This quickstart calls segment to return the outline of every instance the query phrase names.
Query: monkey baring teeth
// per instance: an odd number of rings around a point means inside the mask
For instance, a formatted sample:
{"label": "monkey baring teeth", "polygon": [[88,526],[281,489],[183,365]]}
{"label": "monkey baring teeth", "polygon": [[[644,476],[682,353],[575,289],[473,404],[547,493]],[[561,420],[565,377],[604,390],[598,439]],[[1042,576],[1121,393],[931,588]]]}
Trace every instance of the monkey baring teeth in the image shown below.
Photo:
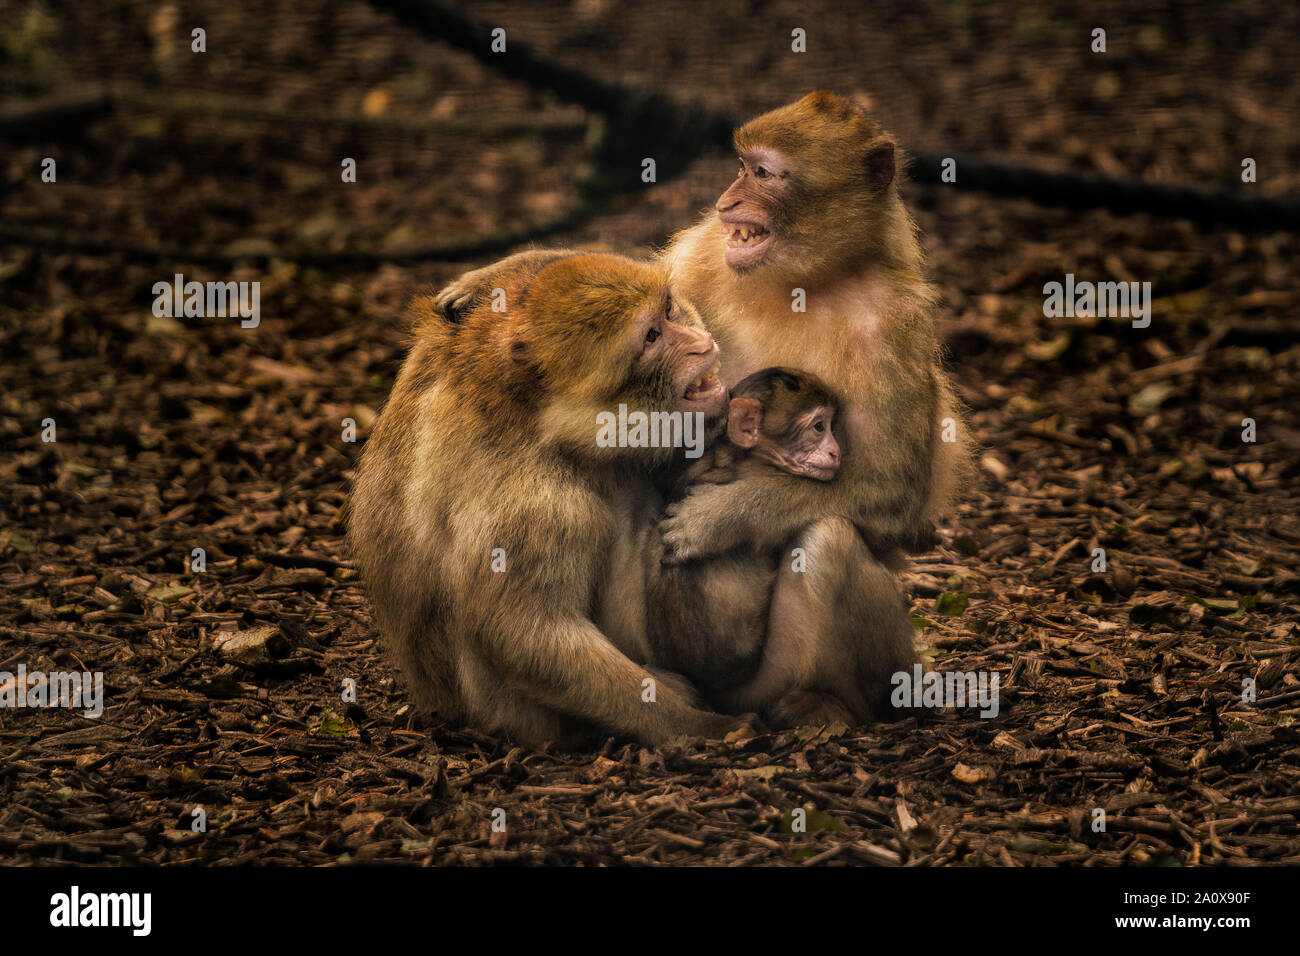
{"label": "monkey baring teeth", "polygon": [[723,222],[721,226],[723,235],[727,237],[726,243],[728,247],[737,248],[753,243],[759,243],[768,238],[770,234],[768,230],[760,225],[743,223],[739,224]]}
{"label": "monkey baring teeth", "polygon": [[682,395],[685,400],[695,401],[714,395],[723,387],[719,377],[720,367],[720,362],[716,362],[710,369],[688,385]]}

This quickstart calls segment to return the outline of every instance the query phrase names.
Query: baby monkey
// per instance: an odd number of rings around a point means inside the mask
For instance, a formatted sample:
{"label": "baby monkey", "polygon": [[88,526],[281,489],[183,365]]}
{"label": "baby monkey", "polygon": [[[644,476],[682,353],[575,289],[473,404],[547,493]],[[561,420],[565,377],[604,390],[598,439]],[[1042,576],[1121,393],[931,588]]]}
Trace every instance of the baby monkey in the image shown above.
{"label": "baby monkey", "polygon": [[[759,669],[768,635],[768,614],[782,553],[743,545],[716,557],[667,566],[662,564],[663,544],[655,534],[647,555],[648,634],[654,664],[685,674],[716,706],[749,709],[754,700],[744,689]],[[746,377],[732,389],[725,435],[682,475],[672,496],[675,501],[705,485],[744,483],[753,477],[778,475],[789,482],[789,498],[800,499],[805,480],[831,482],[840,467],[841,452],[832,430],[838,403],[830,389],[812,373],[772,366]],[[774,539],[789,540],[801,529],[797,525],[781,531],[782,513],[768,516]]]}

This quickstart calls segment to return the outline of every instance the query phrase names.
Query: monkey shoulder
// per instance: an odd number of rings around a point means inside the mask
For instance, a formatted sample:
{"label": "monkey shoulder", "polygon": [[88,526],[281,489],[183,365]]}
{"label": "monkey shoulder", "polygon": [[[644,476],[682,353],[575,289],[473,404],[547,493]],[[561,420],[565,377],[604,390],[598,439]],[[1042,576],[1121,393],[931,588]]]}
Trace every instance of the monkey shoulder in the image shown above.
{"label": "monkey shoulder", "polygon": [[735,480],[739,476],[741,463],[745,460],[746,454],[724,439],[716,443],[706,454],[687,471],[686,476],[692,483],[724,484]]}
{"label": "monkey shoulder", "polygon": [[471,523],[465,520],[471,516],[486,527],[511,532],[542,550],[551,551],[560,540],[573,547],[585,540],[597,545],[611,534],[615,520],[616,501],[610,491],[599,483],[543,456],[530,456],[521,449],[506,468],[491,462],[478,468],[469,468],[460,478],[456,497],[458,513],[452,519],[469,530]]}
{"label": "monkey shoulder", "polygon": [[691,494],[694,489],[715,485],[732,484],[739,476],[739,463],[735,455],[727,448],[726,453],[720,450],[712,451],[686,471],[677,481],[668,497],[669,502],[679,501]]}

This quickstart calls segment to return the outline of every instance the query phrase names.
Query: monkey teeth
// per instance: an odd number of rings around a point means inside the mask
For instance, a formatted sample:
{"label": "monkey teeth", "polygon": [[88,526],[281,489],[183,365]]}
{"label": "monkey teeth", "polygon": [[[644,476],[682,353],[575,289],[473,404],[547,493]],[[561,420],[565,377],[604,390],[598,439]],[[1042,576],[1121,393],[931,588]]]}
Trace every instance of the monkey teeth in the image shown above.
{"label": "monkey teeth", "polygon": [[762,226],[746,224],[736,225],[731,225],[723,223],[721,227],[723,233],[726,238],[726,245],[730,248],[739,248],[756,241],[761,241],[769,235],[769,231]]}
{"label": "monkey teeth", "polygon": [[688,385],[684,393],[684,398],[691,400],[703,394],[710,394],[720,387],[720,381],[718,377],[720,362],[715,364],[712,368]]}

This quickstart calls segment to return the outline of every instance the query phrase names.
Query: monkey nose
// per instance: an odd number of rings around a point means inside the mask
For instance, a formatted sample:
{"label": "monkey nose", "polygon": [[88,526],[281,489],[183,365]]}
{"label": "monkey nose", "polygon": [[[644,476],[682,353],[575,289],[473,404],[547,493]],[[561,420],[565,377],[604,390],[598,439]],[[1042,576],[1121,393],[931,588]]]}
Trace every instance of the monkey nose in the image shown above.
{"label": "monkey nose", "polygon": [[715,341],[712,335],[703,329],[697,329],[693,343],[690,345],[688,354],[695,355],[702,355],[707,354],[717,349]]}

